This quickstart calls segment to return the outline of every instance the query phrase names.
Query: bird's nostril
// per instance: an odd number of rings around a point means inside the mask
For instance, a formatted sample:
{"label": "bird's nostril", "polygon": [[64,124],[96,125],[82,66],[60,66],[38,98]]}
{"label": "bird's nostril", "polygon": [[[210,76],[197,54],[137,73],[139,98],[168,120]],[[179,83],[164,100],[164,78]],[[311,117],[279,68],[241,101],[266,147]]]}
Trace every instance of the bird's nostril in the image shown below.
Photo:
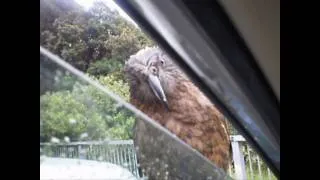
{"label": "bird's nostril", "polygon": [[152,74],[153,73],[157,73],[157,69],[155,67],[151,67]]}

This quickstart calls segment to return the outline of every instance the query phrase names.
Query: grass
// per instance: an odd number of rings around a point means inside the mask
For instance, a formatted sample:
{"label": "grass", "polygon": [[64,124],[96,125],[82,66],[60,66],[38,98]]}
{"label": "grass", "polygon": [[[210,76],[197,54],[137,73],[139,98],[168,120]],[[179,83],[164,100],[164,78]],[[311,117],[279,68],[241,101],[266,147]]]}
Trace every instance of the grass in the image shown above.
{"label": "grass", "polygon": [[[249,170],[248,168],[246,171],[247,180],[277,180],[277,179],[270,170],[270,175],[269,177],[268,172],[267,170],[263,170],[262,169],[261,176],[257,170],[253,170],[253,171],[252,175]],[[237,180],[234,173],[230,173],[229,171],[229,175],[236,180]]]}

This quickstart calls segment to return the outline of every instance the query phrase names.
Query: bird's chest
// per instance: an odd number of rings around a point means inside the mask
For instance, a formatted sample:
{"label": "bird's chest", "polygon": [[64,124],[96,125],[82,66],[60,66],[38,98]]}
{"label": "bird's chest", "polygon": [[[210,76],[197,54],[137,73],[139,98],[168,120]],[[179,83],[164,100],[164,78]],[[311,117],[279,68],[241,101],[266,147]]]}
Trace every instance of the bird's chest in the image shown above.
{"label": "bird's chest", "polygon": [[162,125],[165,125],[168,120],[173,117],[174,117],[174,114],[170,112],[169,112],[162,107],[161,107],[157,105],[141,105],[140,104],[139,109],[147,115],[152,119],[156,121]]}
{"label": "bird's chest", "polygon": [[156,106],[148,106],[142,105],[138,108],[151,118],[172,132],[177,135],[183,134],[183,136],[187,136],[190,130],[191,129],[196,125],[195,120],[196,117],[190,115],[187,111],[182,109],[182,105],[179,110],[172,109],[168,111],[164,108]]}
{"label": "bird's chest", "polygon": [[167,110],[162,104],[158,103],[135,103],[134,105],[143,112],[149,116],[149,117],[163,125],[165,125],[168,121],[172,121],[190,123],[205,121],[208,119],[207,108],[202,104],[204,103],[199,102],[197,98],[193,98],[195,97],[189,95],[189,96],[186,95],[182,97],[178,96],[174,98],[169,98],[169,109],[171,110]]}

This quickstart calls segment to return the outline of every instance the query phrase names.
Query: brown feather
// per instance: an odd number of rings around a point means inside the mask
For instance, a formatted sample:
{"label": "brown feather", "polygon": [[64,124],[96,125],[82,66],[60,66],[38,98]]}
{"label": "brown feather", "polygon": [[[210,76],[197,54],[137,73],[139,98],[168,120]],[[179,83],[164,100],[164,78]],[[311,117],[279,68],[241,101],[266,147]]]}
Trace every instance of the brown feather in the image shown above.
{"label": "brown feather", "polygon": [[[126,64],[125,69],[130,88],[130,102],[143,112],[156,121],[210,160],[219,167],[226,171],[230,161],[230,142],[227,125],[223,116],[219,111],[210,101],[185,75],[168,57],[164,56],[164,53],[158,48],[147,48],[139,51],[137,54],[130,57]],[[150,67],[157,68],[157,75],[167,97],[168,102],[169,112],[165,107],[150,89],[146,81],[147,77],[151,74]],[[140,137],[145,135],[138,135]]]}
{"label": "brown feather", "polygon": [[186,80],[179,83],[176,87],[175,96],[169,97],[170,101],[169,102],[170,110],[168,113],[162,105],[157,103],[143,104],[137,99],[131,97],[131,103],[137,107],[151,118],[155,120],[175,134],[180,138],[212,161],[219,167],[227,171],[230,155],[229,156],[230,146],[230,142],[226,124],[222,114],[215,107],[202,93],[192,82]]}

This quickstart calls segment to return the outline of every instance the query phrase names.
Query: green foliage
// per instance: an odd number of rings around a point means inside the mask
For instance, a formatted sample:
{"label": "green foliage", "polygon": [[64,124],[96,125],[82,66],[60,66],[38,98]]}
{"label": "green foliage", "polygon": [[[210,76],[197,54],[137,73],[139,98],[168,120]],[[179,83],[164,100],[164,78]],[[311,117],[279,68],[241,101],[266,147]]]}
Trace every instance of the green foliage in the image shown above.
{"label": "green foliage", "polygon": [[[142,48],[153,45],[153,42],[139,29],[125,20],[116,12],[111,10],[103,3],[99,2],[95,2],[91,9],[85,11],[72,0],[41,0],[40,37],[40,44],[52,52],[56,54],[78,69],[91,75],[91,78],[95,79],[108,88],[128,101],[129,99],[129,89],[124,77],[123,70],[124,63],[127,58]],[[132,127],[134,119],[132,114],[114,102],[102,92],[91,86],[80,84],[77,79],[63,72],[57,71],[55,66],[49,61],[44,64],[42,59],[40,65],[41,72],[40,99],[41,106],[40,110],[41,120],[41,141],[49,141],[53,136],[62,139],[66,136],[73,141],[80,140],[80,136],[86,132],[88,135],[87,140],[94,140],[106,138],[117,139],[126,139],[131,138]]]}
{"label": "green foliage", "polygon": [[126,101],[129,101],[129,87],[123,80],[119,79],[118,78],[117,74],[112,74],[108,76],[100,76],[98,79],[98,80],[101,84],[106,86],[107,87],[112,91],[117,93],[120,96]]}
{"label": "green foliage", "polygon": [[88,133],[89,137],[95,139],[104,137],[103,132],[105,126],[102,118],[100,114],[93,109],[84,104],[76,98],[80,94],[77,94],[75,98],[75,93],[68,91],[59,91],[51,94],[49,93],[41,96],[40,101],[41,106],[40,115],[43,122],[43,131],[44,139],[49,140],[53,137],[58,137],[56,138],[62,139],[66,136],[72,140],[76,140],[80,137],[82,133]]}
{"label": "green foliage", "polygon": [[[87,11],[78,6],[73,0],[40,0],[41,7],[40,30],[40,44],[49,50],[65,60],[72,65],[82,71],[95,76],[105,76],[111,74],[116,75],[118,79],[124,80],[122,71],[125,60],[140,49],[153,44],[152,40],[147,37],[141,30],[125,20],[115,11],[110,10],[104,3],[98,1]],[[40,77],[42,84],[40,88],[40,94],[44,94],[47,91],[58,91],[60,86],[62,90],[69,89],[74,84],[62,85],[53,81]],[[52,67],[49,67],[51,72],[55,72]]]}
{"label": "green foliage", "polygon": [[[96,2],[88,12],[78,8],[62,13],[59,17],[56,13],[56,19],[53,21],[39,22],[47,26],[41,28],[40,37],[40,44],[52,51],[77,68],[86,72],[90,68],[89,72],[93,72],[93,75],[109,72],[111,70],[104,65],[107,59],[109,63],[117,60],[117,69],[120,63],[122,64],[131,54],[148,45],[152,45],[152,41],[137,28],[125,20],[116,12],[109,9],[104,3]],[[47,16],[52,16],[49,11],[46,15],[43,11],[41,20],[45,21]],[[98,61],[105,61],[100,64],[94,64]],[[102,65],[100,70],[100,65]]]}
{"label": "green foliage", "polygon": [[121,70],[123,66],[122,63],[116,60],[112,59],[102,59],[104,60],[97,61],[91,64],[87,71],[90,74],[96,76],[106,75],[113,72]]}
{"label": "green foliage", "polygon": [[116,26],[122,30],[116,35],[112,35],[106,42],[106,46],[111,48],[112,49],[111,54],[111,56],[117,58],[120,62],[124,63],[126,59],[128,59],[130,55],[134,54],[134,53],[148,45],[152,45],[151,41],[146,38],[144,34],[142,32],[126,22],[121,22]]}
{"label": "green foliage", "polygon": [[[43,141],[48,141],[53,137],[61,139],[68,136],[72,141],[83,140],[81,137],[85,132],[88,136],[85,140],[95,140],[108,138],[111,139],[127,139],[131,138],[132,129],[135,118],[129,115],[124,109],[119,108],[117,104],[103,92],[92,86],[75,83],[75,84],[72,90],[66,90],[49,93],[40,96],[40,117],[42,126],[41,129],[41,134]],[[114,76],[110,75],[111,76],[97,78],[101,84],[106,86],[111,90],[115,92],[120,96],[127,100],[129,99],[128,86],[121,80],[117,80]]]}
{"label": "green foliage", "polygon": [[225,118],[227,126],[228,131],[230,135],[239,135],[238,131],[237,131],[229,121],[229,120]]}
{"label": "green foliage", "polygon": [[106,133],[107,137],[115,138],[120,139],[131,139],[132,137],[132,130],[135,119],[134,117],[127,117],[127,116],[124,112],[120,112],[116,114],[115,114],[109,123],[112,124],[108,126],[109,128],[107,132]]}

